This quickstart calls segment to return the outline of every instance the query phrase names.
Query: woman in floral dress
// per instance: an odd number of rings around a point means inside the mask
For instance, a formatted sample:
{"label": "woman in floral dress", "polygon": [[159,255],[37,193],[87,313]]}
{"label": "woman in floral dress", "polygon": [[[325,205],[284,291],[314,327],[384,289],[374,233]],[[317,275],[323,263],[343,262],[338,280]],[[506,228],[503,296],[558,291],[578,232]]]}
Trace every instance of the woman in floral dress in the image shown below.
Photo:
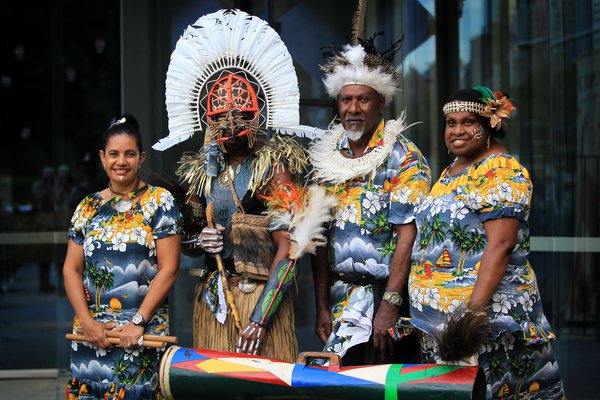
{"label": "woman in floral dress", "polygon": [[529,173],[496,139],[504,136],[503,120],[515,109],[504,94],[479,86],[471,89],[460,91],[444,105],[446,146],[457,157],[444,171],[426,199],[417,208],[418,233],[413,250],[409,287],[411,306],[411,323],[423,332],[421,344],[424,362],[444,362],[444,344],[439,333],[450,335],[449,318],[464,321],[467,314],[481,318],[482,323],[490,322],[488,333],[483,335],[482,345],[471,358],[471,362],[480,365],[486,374],[488,399],[516,399],[520,398],[559,399],[564,397],[563,385],[551,345],[556,338],[544,314],[534,272],[527,259],[530,245],[528,224],[532,187]]}
{"label": "woman in floral dress", "polygon": [[[85,342],[72,342],[71,373],[66,393],[66,399],[151,399],[162,398],[158,386],[157,371],[163,349],[147,348],[140,346],[142,334],[168,335],[168,316],[167,295],[177,276],[180,254],[181,215],[172,195],[164,189],[147,185],[139,179],[138,172],[146,156],[142,150],[138,124],[132,116],[126,115],[108,128],[104,135],[100,158],[109,179],[108,188],[87,196],[78,206],[71,221],[67,254],[63,268],[66,292],[76,314],[73,327],[74,333],[84,333]],[[120,343],[111,345],[106,334],[109,329],[120,330]]]}

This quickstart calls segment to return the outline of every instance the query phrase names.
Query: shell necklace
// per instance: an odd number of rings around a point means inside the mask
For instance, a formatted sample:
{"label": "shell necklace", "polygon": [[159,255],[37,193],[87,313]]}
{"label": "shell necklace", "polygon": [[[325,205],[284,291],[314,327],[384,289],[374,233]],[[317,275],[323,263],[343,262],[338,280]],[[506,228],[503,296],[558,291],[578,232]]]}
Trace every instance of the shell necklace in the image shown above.
{"label": "shell necklace", "polygon": [[[116,191],[112,189],[112,182],[109,181],[108,189],[115,197],[111,200],[115,202],[113,206],[118,212],[125,212],[129,211],[132,207],[133,203],[133,199],[143,192],[148,188],[148,184],[146,184],[140,188],[134,190],[129,193],[124,193]],[[136,188],[139,184],[140,180],[138,176],[133,187]]]}

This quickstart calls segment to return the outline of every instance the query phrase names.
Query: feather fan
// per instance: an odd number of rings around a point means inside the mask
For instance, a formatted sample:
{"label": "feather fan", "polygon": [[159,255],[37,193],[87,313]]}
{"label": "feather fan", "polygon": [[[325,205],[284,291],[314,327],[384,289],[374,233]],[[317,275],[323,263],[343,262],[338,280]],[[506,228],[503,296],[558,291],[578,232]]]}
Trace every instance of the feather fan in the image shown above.
{"label": "feather fan", "polygon": [[458,308],[451,314],[445,327],[436,333],[435,337],[438,345],[441,359],[446,362],[458,362],[473,356],[478,353],[479,348],[488,341],[491,331],[491,327],[486,314],[481,312],[475,312],[465,309],[464,306]]}
{"label": "feather fan", "polygon": [[289,256],[293,259],[299,259],[304,253],[309,252],[314,254],[317,246],[321,246],[326,243],[326,239],[323,234],[325,230],[325,223],[331,219],[331,209],[337,204],[337,200],[332,196],[327,195],[323,187],[313,185],[308,188],[308,192],[305,200],[299,208],[293,213],[290,226],[290,240],[292,244]]}

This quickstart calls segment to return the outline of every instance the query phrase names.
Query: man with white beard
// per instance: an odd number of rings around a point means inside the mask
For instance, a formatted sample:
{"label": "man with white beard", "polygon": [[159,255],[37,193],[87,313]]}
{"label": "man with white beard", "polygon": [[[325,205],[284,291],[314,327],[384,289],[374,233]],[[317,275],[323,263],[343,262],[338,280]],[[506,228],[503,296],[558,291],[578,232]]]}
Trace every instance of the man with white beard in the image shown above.
{"label": "man with white beard", "polygon": [[[311,145],[310,156],[314,168],[313,178],[338,200],[329,231],[328,248],[319,248],[312,261],[317,311],[316,333],[324,344],[324,351],[338,354],[345,365],[357,365],[387,363],[419,362],[418,347],[414,339],[394,340],[389,332],[401,315],[402,297],[407,287],[411,251],[416,233],[414,209],[430,190],[430,171],[426,161],[417,147],[401,133],[406,129],[403,115],[395,120],[384,121],[383,114],[385,105],[390,103],[398,86],[398,78],[392,62],[394,51],[378,54],[371,39],[358,41],[330,55],[326,64],[321,67],[325,73],[324,83],[330,97],[337,98],[340,124],[333,125],[329,131]],[[408,316],[408,308],[402,314]]]}

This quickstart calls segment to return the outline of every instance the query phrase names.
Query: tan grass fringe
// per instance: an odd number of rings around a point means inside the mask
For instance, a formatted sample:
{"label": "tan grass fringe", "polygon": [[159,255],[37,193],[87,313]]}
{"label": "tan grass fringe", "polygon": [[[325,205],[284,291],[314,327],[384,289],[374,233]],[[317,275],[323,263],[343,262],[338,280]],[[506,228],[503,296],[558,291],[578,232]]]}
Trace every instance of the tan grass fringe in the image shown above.
{"label": "tan grass fringe", "polygon": [[232,214],[231,227],[229,238],[232,247],[235,269],[238,274],[262,281],[268,280],[269,276],[269,267],[274,257],[276,249],[271,234],[268,229],[269,222],[267,217],[262,215],[256,215],[237,212]]}
{"label": "tan grass fringe", "polygon": [[[204,282],[200,281],[196,285],[193,321],[194,347],[213,350],[235,352],[238,336],[231,317],[229,314],[224,324],[220,324],[214,317],[201,295]],[[291,299],[288,295],[280,306],[268,329],[264,342],[260,346],[259,356],[295,363],[298,350],[294,326],[294,313]],[[232,287],[235,303],[239,311],[242,327],[246,325],[264,287],[264,283],[258,283],[256,290],[248,294],[242,293],[236,285]]]}

